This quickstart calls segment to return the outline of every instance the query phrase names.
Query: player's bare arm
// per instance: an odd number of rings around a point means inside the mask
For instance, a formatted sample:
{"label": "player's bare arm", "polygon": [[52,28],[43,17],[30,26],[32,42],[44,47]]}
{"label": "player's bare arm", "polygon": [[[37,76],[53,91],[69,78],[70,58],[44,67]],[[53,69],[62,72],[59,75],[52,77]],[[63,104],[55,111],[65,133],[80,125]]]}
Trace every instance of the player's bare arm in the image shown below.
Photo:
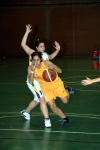
{"label": "player's bare arm", "polygon": [[47,68],[53,69],[59,73],[62,73],[62,70],[50,61],[49,60],[45,60],[44,62]]}
{"label": "player's bare arm", "polygon": [[31,49],[26,43],[27,43],[27,39],[29,34],[32,30],[32,26],[29,24],[27,24],[26,27],[26,31],[22,39],[21,44],[21,45],[25,52],[29,55],[30,55],[36,50]]}
{"label": "player's bare arm", "polygon": [[86,86],[87,85],[98,82],[100,82],[100,76],[99,78],[91,79],[87,77],[86,78],[86,79],[81,81],[82,85]]}
{"label": "player's bare arm", "polygon": [[33,64],[29,66],[28,67],[28,75],[29,83],[32,84],[34,80],[34,71],[36,67],[36,64],[33,65]]}
{"label": "player's bare arm", "polygon": [[49,59],[51,60],[54,59],[59,52],[60,50],[60,44],[56,41],[53,43],[55,44],[54,47],[56,49],[53,53],[49,55]]}

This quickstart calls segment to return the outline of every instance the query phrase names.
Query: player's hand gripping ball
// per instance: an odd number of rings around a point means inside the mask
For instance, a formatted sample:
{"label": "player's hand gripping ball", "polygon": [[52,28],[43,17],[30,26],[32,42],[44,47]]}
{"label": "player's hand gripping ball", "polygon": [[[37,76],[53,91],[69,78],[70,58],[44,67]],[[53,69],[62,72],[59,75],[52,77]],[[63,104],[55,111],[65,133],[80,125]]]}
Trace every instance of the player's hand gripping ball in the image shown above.
{"label": "player's hand gripping ball", "polygon": [[47,69],[43,72],[42,76],[45,81],[50,82],[54,81],[56,78],[56,72],[52,69]]}

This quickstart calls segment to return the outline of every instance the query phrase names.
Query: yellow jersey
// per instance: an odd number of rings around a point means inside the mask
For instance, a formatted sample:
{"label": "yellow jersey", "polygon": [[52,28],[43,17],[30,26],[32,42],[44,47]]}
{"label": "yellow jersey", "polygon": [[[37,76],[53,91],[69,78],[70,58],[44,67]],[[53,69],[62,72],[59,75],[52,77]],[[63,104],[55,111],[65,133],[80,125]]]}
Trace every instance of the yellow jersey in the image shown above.
{"label": "yellow jersey", "polygon": [[34,79],[38,81],[39,82],[42,89],[43,91],[43,89],[47,89],[54,90],[57,86],[58,88],[58,85],[62,83],[63,84],[62,80],[58,77],[58,73],[56,71],[56,79],[54,81],[48,82],[43,79],[42,75],[45,69],[46,70],[47,69],[44,63],[45,62],[41,62],[41,66],[38,70],[38,68],[35,69],[34,74]]}

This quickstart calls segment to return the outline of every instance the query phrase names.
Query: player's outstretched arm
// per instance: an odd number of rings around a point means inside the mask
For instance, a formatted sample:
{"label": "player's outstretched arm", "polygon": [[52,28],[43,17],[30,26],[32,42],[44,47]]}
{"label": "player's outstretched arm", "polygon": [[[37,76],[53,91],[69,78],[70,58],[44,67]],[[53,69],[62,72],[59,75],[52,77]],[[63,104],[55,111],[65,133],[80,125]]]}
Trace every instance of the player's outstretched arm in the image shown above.
{"label": "player's outstretched arm", "polygon": [[29,24],[27,24],[26,27],[26,31],[22,39],[21,44],[22,47],[27,54],[30,55],[35,51],[32,49],[28,46],[27,46],[26,42],[27,44],[27,39],[29,34],[32,30],[32,26]]}
{"label": "player's outstretched arm", "polygon": [[49,60],[45,60],[44,62],[47,68],[50,69],[48,68],[53,69],[59,73],[62,73],[62,70],[57,66],[50,61]]}
{"label": "player's outstretched arm", "polygon": [[60,50],[60,46],[58,42],[56,40],[54,43],[55,45],[54,46],[56,50],[51,54],[49,56],[50,61],[51,60],[56,57],[56,56],[59,52]]}
{"label": "player's outstretched arm", "polygon": [[91,79],[87,77],[86,78],[86,79],[81,81],[81,84],[85,86],[93,83],[100,82],[100,76],[99,78]]}
{"label": "player's outstretched arm", "polygon": [[32,84],[34,80],[34,71],[36,67],[36,64],[33,65],[33,64],[29,66],[28,67],[28,75],[29,83]]}

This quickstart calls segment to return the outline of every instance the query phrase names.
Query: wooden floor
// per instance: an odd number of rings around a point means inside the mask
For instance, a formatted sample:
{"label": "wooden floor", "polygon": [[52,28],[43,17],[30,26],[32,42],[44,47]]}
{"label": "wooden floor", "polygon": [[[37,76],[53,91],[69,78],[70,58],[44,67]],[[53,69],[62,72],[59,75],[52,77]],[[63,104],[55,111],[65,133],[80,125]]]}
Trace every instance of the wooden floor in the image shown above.
{"label": "wooden floor", "polygon": [[59,98],[56,101],[57,105],[61,108],[68,117],[70,121],[69,125],[65,127],[59,127],[59,122],[60,118],[57,116],[49,109],[50,116],[52,123],[52,128],[44,128],[44,119],[39,107],[38,105],[34,110],[32,110],[31,116],[31,120],[27,121],[20,115],[20,111],[26,108],[29,103],[33,98],[32,94],[27,87],[26,82],[27,71],[28,59],[26,58],[6,58],[6,60],[0,60],[0,149],[3,150],[100,150],[100,83],[96,83],[85,87],[81,85],[81,80],[86,78],[86,76],[91,78],[95,78],[100,76],[100,68],[99,61],[91,58],[56,58],[53,62],[61,68],[62,68],[63,72],[60,76],[66,85],[70,86],[76,89],[76,95],[70,95],[70,100],[67,105],[62,103]]}

